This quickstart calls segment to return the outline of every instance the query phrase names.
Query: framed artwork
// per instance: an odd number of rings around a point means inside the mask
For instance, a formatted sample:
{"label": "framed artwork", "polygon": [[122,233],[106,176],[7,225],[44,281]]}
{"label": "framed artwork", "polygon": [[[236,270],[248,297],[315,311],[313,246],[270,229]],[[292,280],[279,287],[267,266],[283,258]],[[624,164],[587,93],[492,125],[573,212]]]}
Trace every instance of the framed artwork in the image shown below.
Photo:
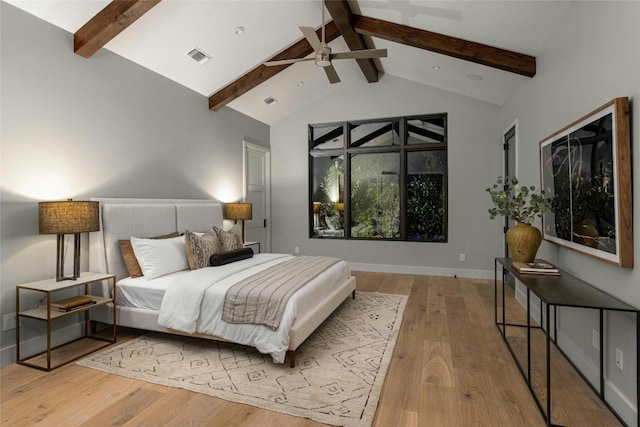
{"label": "framed artwork", "polygon": [[627,97],[615,99],[569,125],[540,142],[541,187],[552,200],[553,211],[545,213],[543,217],[543,239],[625,268],[633,268],[633,236],[629,102]]}

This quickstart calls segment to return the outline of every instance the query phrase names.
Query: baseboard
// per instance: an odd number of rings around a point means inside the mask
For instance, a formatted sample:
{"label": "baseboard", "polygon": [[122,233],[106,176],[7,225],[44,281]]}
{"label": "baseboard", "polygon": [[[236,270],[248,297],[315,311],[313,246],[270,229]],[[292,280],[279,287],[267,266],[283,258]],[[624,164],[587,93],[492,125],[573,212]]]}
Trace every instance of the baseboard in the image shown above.
{"label": "baseboard", "polygon": [[591,361],[573,341],[564,332],[559,330],[557,340],[556,339],[557,345],[574,364],[586,379],[595,387],[599,387],[599,369],[597,365]]}
{"label": "baseboard", "polygon": [[637,406],[619,391],[615,385],[605,379],[605,395],[609,404],[624,421],[629,427],[638,427],[638,410]]}
{"label": "baseboard", "polygon": [[[52,332],[52,347],[72,340],[81,337],[83,333],[84,324],[80,323],[76,323]],[[46,350],[46,335],[44,334],[21,342],[21,353],[24,355],[31,355]],[[16,345],[13,344],[0,349],[0,368],[9,365],[17,361],[16,349]]]}
{"label": "baseboard", "polygon": [[[599,388],[599,369],[597,365],[587,358],[580,348],[566,335],[562,331],[558,331],[557,343],[562,350],[591,384]],[[638,427],[637,420],[637,408],[632,401],[625,396],[612,382],[605,378],[605,397],[607,402],[629,427]]]}
{"label": "baseboard", "polygon": [[458,269],[423,266],[395,265],[356,263],[351,263],[351,269],[354,271],[407,274],[458,277],[485,279],[494,279],[494,270],[465,269],[463,268]]}
{"label": "baseboard", "polygon": [[[539,301],[537,297],[533,296],[530,298],[536,301],[530,301],[530,315],[535,322],[541,325],[541,316],[542,314],[539,307]],[[521,284],[519,287],[516,281],[516,292],[515,296],[516,300],[520,303],[522,307],[526,310],[526,292]]]}
{"label": "baseboard", "polygon": [[16,362],[16,354],[15,343],[6,347],[0,348],[0,367],[4,367]]}

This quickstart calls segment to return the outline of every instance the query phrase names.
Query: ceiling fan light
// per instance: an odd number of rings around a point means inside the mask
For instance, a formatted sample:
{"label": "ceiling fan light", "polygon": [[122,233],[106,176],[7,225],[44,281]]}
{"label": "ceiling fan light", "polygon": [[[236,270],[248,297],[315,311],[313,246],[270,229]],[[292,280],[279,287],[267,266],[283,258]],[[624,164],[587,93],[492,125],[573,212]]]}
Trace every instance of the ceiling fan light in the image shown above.
{"label": "ceiling fan light", "polygon": [[331,65],[331,48],[326,45],[324,45],[321,50],[317,51],[315,55],[315,64],[320,67],[327,67]]}
{"label": "ceiling fan light", "polygon": [[327,58],[325,59],[319,58],[321,59],[316,59],[316,65],[323,68],[331,65],[331,61]]}

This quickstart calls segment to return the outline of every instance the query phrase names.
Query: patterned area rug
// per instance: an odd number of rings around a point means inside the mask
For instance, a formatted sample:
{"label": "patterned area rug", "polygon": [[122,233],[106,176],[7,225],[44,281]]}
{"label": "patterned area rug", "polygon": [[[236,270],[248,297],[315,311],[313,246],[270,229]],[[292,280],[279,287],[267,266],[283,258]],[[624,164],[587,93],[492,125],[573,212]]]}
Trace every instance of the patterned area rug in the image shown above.
{"label": "patterned area rug", "polygon": [[357,292],[355,300],[349,298],[297,349],[296,368],[290,368],[287,361],[283,364],[274,364],[270,356],[261,354],[252,348],[233,344],[157,333],[147,334],[79,361],[80,365],[124,376],[173,387],[178,387],[197,392],[329,424],[350,427],[369,427],[373,420],[384,380],[397,338],[407,300],[406,296],[377,293]]}

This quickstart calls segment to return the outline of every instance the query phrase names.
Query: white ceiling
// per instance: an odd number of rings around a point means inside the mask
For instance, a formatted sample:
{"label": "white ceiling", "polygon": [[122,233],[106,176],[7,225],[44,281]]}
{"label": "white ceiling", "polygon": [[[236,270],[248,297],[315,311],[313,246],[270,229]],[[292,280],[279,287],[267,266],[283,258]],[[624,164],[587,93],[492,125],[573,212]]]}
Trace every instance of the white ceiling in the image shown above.
{"label": "white ceiling", "polygon": [[[321,0],[163,0],[109,43],[105,48],[208,97],[275,54],[302,38],[298,26],[320,27],[321,21]],[[521,53],[536,56],[569,7],[571,1],[482,1],[350,0],[351,8],[355,13]],[[373,38],[375,47],[388,49],[388,57],[379,60],[385,73],[501,105],[518,82],[529,78],[392,42]],[[342,82],[330,86],[324,73],[310,61],[294,65],[232,102],[228,106],[268,124],[273,124],[305,105],[336,90],[349,81],[366,79],[353,59],[333,62]],[[70,32],[74,33],[108,4],[111,0],[5,0],[21,9]],[[184,54],[196,46],[214,58],[208,64],[200,65]],[[347,51],[347,46],[341,37],[330,44],[334,52]],[[268,107],[263,101],[268,96],[279,101]],[[234,33],[235,27],[245,27],[245,32],[239,36]],[[482,80],[469,79],[470,74],[481,76]],[[330,19],[329,13],[325,12],[326,21]]]}

